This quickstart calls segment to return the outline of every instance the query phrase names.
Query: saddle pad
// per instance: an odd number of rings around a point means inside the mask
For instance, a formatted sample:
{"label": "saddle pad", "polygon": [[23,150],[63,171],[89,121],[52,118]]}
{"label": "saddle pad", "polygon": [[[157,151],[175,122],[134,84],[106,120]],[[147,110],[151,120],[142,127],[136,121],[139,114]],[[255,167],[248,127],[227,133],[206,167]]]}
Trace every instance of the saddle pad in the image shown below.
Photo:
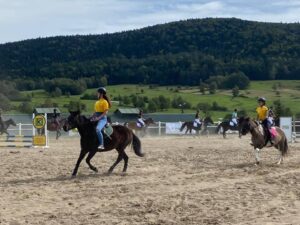
{"label": "saddle pad", "polygon": [[276,127],[271,127],[269,130],[272,138],[275,138],[278,134],[277,129],[276,131]]}
{"label": "saddle pad", "polygon": [[112,135],[113,131],[113,127],[109,124],[105,125],[105,126],[103,130],[104,134],[108,136],[109,137]]}
{"label": "saddle pad", "polygon": [[232,126],[236,125],[231,121],[230,122],[230,126],[234,127]]}

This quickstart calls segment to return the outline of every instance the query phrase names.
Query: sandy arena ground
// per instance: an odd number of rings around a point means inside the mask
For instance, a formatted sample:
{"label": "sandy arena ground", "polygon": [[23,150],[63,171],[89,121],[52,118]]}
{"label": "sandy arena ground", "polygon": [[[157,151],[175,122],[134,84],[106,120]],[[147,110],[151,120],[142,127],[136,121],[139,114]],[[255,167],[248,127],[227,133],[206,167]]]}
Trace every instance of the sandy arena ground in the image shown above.
{"label": "sandy arena ground", "polygon": [[38,225],[49,224],[68,224],[72,225],[81,224],[129,224],[252,224],[300,224],[300,144],[291,144],[289,155],[281,166],[274,165],[277,159],[277,150],[272,148],[266,149],[261,153],[262,165],[255,167],[252,149],[249,145],[249,137],[244,137],[240,140],[235,136],[229,136],[227,140],[223,140],[220,136],[198,138],[186,137],[142,138],[143,149],[146,154],[144,158],[136,157],[131,149],[127,149],[130,158],[128,172],[126,176],[121,173],[123,161],[116,169],[113,175],[107,177],[106,172],[115,160],[117,156],[116,152],[98,153],[92,162],[99,169],[99,173],[95,174],[89,170],[85,162],[80,165],[78,178],[69,179],[79,153],[79,138],[65,138],[58,141],[51,140],[51,149],[42,151],[35,149],[15,149],[1,148],[0,155],[0,224],[18,225],[23,224]]}

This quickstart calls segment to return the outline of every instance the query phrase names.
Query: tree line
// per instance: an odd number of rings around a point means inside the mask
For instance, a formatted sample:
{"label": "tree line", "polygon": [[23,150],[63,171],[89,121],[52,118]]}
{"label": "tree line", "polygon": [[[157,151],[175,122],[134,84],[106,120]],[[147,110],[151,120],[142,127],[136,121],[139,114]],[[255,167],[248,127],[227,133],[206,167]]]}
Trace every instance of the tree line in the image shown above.
{"label": "tree line", "polygon": [[265,23],[245,21],[237,19],[195,19],[148,27],[143,29],[112,34],[77,36],[65,36],[46,38],[42,38],[0,45],[0,77],[15,79],[19,78],[23,80],[30,78],[34,80],[41,79],[67,78],[75,80],[82,78],[98,77],[105,75],[110,84],[136,83],[170,85],[198,85],[200,80],[204,81],[214,76],[226,76],[241,72],[251,80],[296,79],[300,79],[300,24]]}

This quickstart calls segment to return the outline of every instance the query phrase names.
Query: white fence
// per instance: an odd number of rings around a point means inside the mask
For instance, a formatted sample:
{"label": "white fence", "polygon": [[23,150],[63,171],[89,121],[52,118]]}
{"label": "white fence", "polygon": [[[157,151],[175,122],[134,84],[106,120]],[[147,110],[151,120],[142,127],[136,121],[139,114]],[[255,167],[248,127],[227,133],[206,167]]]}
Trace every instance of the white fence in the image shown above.
{"label": "white fence", "polygon": [[299,138],[300,138],[300,119],[295,119],[294,117],[292,125],[292,133],[293,141],[296,142],[296,139]]}
{"label": "white fence", "polygon": [[33,135],[33,129],[34,129],[32,124],[26,124],[18,123],[16,127],[10,127],[8,130],[8,131],[10,134],[11,135],[20,135],[18,136],[27,135]]}

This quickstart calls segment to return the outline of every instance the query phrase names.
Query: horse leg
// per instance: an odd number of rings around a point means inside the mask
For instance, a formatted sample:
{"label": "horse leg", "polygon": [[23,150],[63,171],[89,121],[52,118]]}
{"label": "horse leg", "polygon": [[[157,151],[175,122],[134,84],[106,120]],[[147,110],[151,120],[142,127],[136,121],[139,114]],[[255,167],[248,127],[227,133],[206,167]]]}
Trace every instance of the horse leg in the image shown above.
{"label": "horse leg", "polygon": [[279,150],[280,156],[279,154],[279,159],[277,163],[279,166],[281,164],[283,160],[283,156],[282,151],[284,147],[282,143],[280,145],[276,145],[275,148],[277,148]]}
{"label": "horse leg", "polygon": [[111,174],[114,169],[117,165],[123,158],[123,153],[122,153],[118,151],[119,154],[117,159],[113,165],[112,165],[108,171],[109,174]]}
{"label": "horse leg", "polygon": [[85,151],[81,150],[80,154],[74,169],[72,175],[72,177],[75,177],[77,173],[79,166],[83,158],[85,157],[86,153]]}
{"label": "horse leg", "polygon": [[255,157],[256,161],[255,165],[257,165],[261,162],[260,161],[259,155],[260,149],[258,148],[253,149],[255,150]]}
{"label": "horse leg", "polygon": [[226,131],[227,130],[223,129],[223,137],[225,140],[226,136]]}
{"label": "horse leg", "polygon": [[128,160],[129,158],[125,152],[124,150],[123,155],[124,163],[123,172],[125,173],[127,170],[128,164]]}
{"label": "horse leg", "polygon": [[98,169],[90,163],[91,159],[93,158],[96,153],[96,151],[90,151],[86,159],[86,163],[88,164],[89,168],[95,172],[98,172]]}

